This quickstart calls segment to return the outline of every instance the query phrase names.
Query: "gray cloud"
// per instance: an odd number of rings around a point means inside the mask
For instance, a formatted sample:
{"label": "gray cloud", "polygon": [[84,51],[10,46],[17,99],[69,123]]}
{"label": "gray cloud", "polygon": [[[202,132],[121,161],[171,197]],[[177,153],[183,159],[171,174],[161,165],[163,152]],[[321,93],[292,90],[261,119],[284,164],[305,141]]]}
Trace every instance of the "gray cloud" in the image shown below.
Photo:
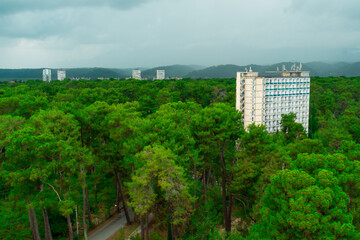
{"label": "gray cloud", "polygon": [[[90,66],[117,67],[151,66],[173,64],[190,64],[211,65],[231,63],[236,64],[246,64],[253,63],[264,64],[279,61],[311,61],[316,60],[339,61],[353,61],[360,60],[360,31],[358,19],[350,17],[360,6],[360,2],[348,1],[353,4],[319,0],[315,1],[261,0],[179,0],[173,1],[167,0],[91,1],[50,0],[46,1],[34,0],[1,0],[0,7],[0,67],[67,67]],[[334,13],[337,7],[339,12]]]}
{"label": "gray cloud", "polygon": [[336,17],[347,18],[353,20],[360,20],[360,13],[359,15],[360,7],[360,2],[357,0],[345,0],[341,1],[335,0],[315,0],[317,1],[309,0],[292,0],[291,8],[288,8],[292,11],[300,11],[305,14],[319,16],[324,15],[328,18],[332,18]]}
{"label": "gray cloud", "polygon": [[0,3],[0,14],[12,14],[25,11],[44,11],[60,9],[65,8],[93,7],[110,7],[123,10],[129,9],[149,1],[150,0],[2,0]]}

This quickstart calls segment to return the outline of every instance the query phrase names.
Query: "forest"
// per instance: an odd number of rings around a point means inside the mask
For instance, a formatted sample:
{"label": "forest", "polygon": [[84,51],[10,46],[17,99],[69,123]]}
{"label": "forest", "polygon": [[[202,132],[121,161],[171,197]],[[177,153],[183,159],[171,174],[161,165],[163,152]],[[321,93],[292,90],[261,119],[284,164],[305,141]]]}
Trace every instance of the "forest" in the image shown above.
{"label": "forest", "polygon": [[[282,115],[282,130],[276,133],[268,133],[263,126],[252,125],[245,131],[241,122],[242,114],[235,109],[235,79],[172,80],[152,81],[125,80],[53,81],[49,83],[36,80],[0,84],[0,239],[87,239],[90,231],[113,214],[124,210],[128,225],[141,226],[142,232],[136,239],[356,239],[360,239],[360,83],[360,77],[311,77],[309,133],[296,121],[294,114]],[[154,215],[149,224],[149,215]],[[130,218],[133,211],[136,218]]]}

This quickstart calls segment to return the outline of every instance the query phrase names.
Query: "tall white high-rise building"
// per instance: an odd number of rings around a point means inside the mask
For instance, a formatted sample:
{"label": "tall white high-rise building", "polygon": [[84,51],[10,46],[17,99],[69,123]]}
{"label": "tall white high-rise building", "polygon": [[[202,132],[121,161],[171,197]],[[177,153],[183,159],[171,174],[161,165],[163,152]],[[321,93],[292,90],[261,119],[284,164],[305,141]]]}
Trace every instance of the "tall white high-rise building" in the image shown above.
{"label": "tall white high-rise building", "polygon": [[61,81],[65,79],[66,77],[66,71],[64,70],[60,70],[60,68],[57,72],[57,79]]}
{"label": "tall white high-rise building", "polygon": [[135,79],[141,80],[141,70],[132,70],[132,78]]}
{"label": "tall white high-rise building", "polygon": [[307,132],[309,127],[310,76],[309,72],[301,71],[301,65],[297,68],[294,64],[291,71],[286,71],[283,65],[283,71],[278,71],[270,72],[275,76],[258,76],[258,72],[253,72],[251,69],[246,72],[238,72],[236,80],[236,109],[243,112],[243,118],[245,128],[252,123],[259,124],[264,124],[269,132],[281,131],[281,114],[288,114],[292,112],[296,114],[296,122],[301,123]]}
{"label": "tall white high-rise building", "polygon": [[51,82],[51,69],[43,69],[43,81],[50,82]]}
{"label": "tall white high-rise building", "polygon": [[156,80],[157,78],[157,80],[161,80],[165,79],[165,70],[157,70]]}

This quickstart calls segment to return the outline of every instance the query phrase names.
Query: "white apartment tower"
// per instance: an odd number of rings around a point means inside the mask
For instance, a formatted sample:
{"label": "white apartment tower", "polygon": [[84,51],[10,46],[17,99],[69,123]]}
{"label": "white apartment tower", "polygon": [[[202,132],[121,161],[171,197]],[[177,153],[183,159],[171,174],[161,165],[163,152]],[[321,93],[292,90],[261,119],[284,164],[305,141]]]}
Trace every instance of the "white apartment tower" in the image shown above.
{"label": "white apartment tower", "polygon": [[43,69],[43,81],[50,82],[51,82],[51,69]]}
{"label": "white apartment tower", "polygon": [[287,71],[283,65],[283,71],[268,72],[277,75],[267,76],[258,76],[258,73],[251,70],[244,72],[237,72],[236,85],[236,109],[243,112],[243,120],[245,129],[252,123],[265,125],[268,132],[275,132],[281,130],[281,115],[292,112],[296,114],[296,122],[301,123],[308,133],[309,122],[309,113],[310,79],[309,72],[301,71],[301,65],[297,68],[294,64],[291,71]]}
{"label": "white apartment tower", "polygon": [[57,80],[63,81],[61,80],[64,80],[66,77],[66,71],[64,70],[60,70],[60,68],[57,72]]}
{"label": "white apartment tower", "polygon": [[159,80],[164,80],[165,78],[165,70],[157,70],[156,79]]}
{"label": "white apartment tower", "polygon": [[132,70],[132,78],[135,79],[141,80],[141,70]]}

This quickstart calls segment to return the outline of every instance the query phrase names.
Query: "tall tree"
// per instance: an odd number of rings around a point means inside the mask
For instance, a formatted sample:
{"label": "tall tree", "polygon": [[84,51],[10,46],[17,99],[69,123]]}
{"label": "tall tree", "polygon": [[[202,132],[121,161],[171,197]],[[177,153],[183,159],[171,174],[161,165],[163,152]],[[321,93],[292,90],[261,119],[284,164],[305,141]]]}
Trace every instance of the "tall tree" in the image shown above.
{"label": "tall tree", "polygon": [[223,208],[223,218],[226,232],[231,232],[231,219],[233,199],[232,193],[228,187],[232,180],[231,168],[236,162],[235,154],[238,150],[237,140],[244,131],[241,121],[241,113],[239,112],[233,107],[223,103],[217,103],[204,108],[199,114],[199,118],[192,120],[195,121],[195,132],[199,148],[200,148],[203,154],[212,157],[216,157],[217,161],[214,161],[213,169],[221,168],[221,173],[218,180],[221,181]]}
{"label": "tall tree", "polygon": [[[184,228],[190,216],[191,210],[191,197],[188,191],[187,185],[188,185],[184,177],[184,169],[181,167],[176,165],[177,156],[172,151],[161,146],[156,145],[146,147],[142,152],[137,155],[140,161],[144,161],[144,167],[138,169],[137,173],[133,176],[132,181],[129,185],[130,189],[131,189],[130,194],[132,200],[131,204],[134,208],[135,212],[140,215],[141,218],[145,216],[146,218],[155,203],[156,198],[162,197],[167,203],[168,212],[170,217],[170,223],[172,236],[172,240],[182,236],[180,232]],[[157,190],[154,188],[160,188]]]}
{"label": "tall tree", "polygon": [[135,165],[132,156],[144,147],[144,140],[142,132],[144,131],[143,127],[144,121],[142,121],[141,114],[138,110],[139,108],[139,103],[135,102],[131,103],[121,104],[116,105],[111,113],[106,118],[110,132],[110,138],[114,140],[113,151],[115,154],[108,159],[111,166],[114,172],[116,181],[119,186],[120,193],[126,218],[128,224],[131,224],[131,220],[126,205],[125,194],[122,187],[125,177],[134,171]]}

